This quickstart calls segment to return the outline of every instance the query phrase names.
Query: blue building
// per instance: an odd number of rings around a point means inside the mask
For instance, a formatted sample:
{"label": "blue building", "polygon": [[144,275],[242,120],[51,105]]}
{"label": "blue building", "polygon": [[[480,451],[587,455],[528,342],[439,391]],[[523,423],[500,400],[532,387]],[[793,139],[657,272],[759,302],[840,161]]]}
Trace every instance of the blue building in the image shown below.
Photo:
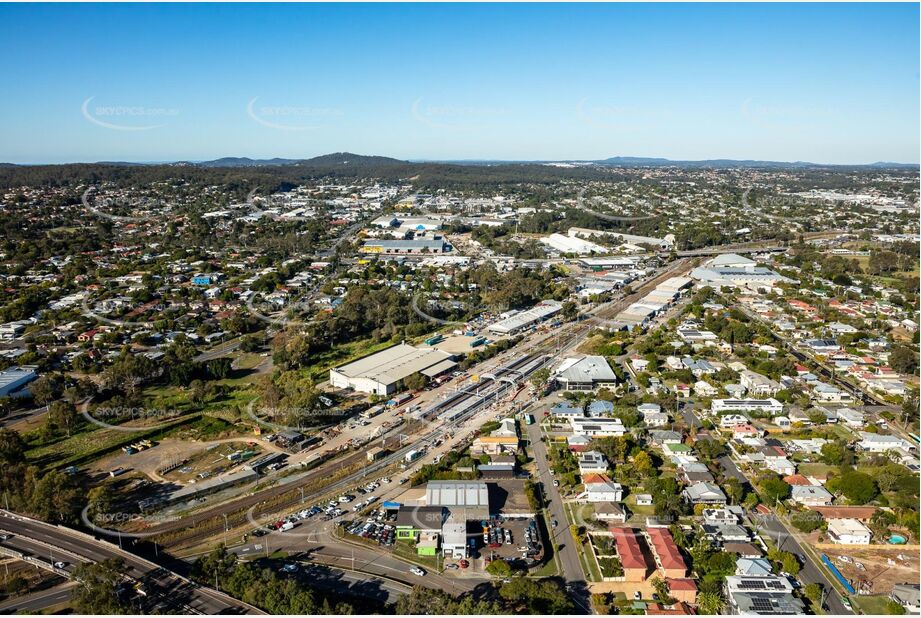
{"label": "blue building", "polygon": [[27,384],[37,379],[38,375],[34,366],[22,366],[18,367],[13,367],[0,372],[0,397],[21,397],[30,396],[28,389],[24,388]]}
{"label": "blue building", "polygon": [[613,414],[614,410],[614,406],[612,402],[605,400],[593,400],[588,407],[588,415],[594,417],[603,416]]}

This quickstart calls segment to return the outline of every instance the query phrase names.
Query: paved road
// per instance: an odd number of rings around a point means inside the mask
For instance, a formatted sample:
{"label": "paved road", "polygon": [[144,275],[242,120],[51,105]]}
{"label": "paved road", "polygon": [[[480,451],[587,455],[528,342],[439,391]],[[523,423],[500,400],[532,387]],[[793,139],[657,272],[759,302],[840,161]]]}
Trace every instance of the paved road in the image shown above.
{"label": "paved road", "polygon": [[[759,516],[752,513],[752,516],[760,526],[760,533],[772,539],[781,551],[787,551],[797,555],[802,566],[797,578],[803,585],[811,583],[819,583],[827,593],[826,604],[832,614],[844,615],[853,613],[845,608],[838,593],[827,578],[823,569],[815,563],[810,554],[806,553],[781,520],[774,514]],[[727,456],[719,460],[730,476],[743,475],[734,462]]]}
{"label": "paved road", "polygon": [[558,556],[565,580],[572,596],[585,612],[590,613],[590,595],[574,541],[570,533],[561,495],[553,483],[553,475],[550,468],[546,444],[541,441],[541,432],[539,422],[526,426],[528,437],[538,470],[537,481],[540,485],[545,498],[548,502],[547,512],[550,517],[558,522],[557,528],[551,526],[549,531],[559,549]]}
{"label": "paved road", "polygon": [[69,563],[65,570],[72,571],[74,564],[80,562],[98,562],[111,558],[121,558],[125,564],[124,574],[142,583],[147,592],[146,602],[163,609],[186,613],[223,614],[264,613],[257,609],[211,589],[194,585],[175,573],[108,543],[76,531],[20,517],[0,510],[0,529],[13,536],[2,542],[3,546],[30,555],[43,562],[63,561]]}
{"label": "paved road", "polygon": [[796,554],[803,566],[796,578],[804,585],[811,583],[819,583],[827,593],[825,604],[831,614],[846,615],[854,613],[843,606],[840,596],[823,571],[802,548],[797,540],[787,529],[784,523],[773,514],[760,517],[762,525],[761,533],[772,539],[780,550]]}
{"label": "paved road", "polygon": [[226,356],[238,349],[241,344],[240,338],[236,339],[236,340],[221,344],[214,348],[206,351],[200,354],[193,359],[195,362],[202,363]]}
{"label": "paved road", "polygon": [[51,588],[20,596],[0,603],[0,613],[5,614],[18,613],[37,614],[46,609],[69,602],[75,585],[72,581]]}

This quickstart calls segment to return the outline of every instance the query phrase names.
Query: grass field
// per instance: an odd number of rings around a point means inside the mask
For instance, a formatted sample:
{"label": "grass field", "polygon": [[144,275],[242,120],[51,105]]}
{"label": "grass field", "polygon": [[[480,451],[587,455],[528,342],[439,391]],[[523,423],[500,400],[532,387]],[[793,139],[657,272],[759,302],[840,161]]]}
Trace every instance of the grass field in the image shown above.
{"label": "grass field", "polygon": [[888,607],[889,598],[885,595],[852,595],[849,597],[855,609],[858,609],[861,613],[869,615],[884,615],[889,614]]}
{"label": "grass field", "polygon": [[366,339],[336,346],[332,349],[311,357],[310,367],[306,371],[307,375],[317,383],[327,380],[329,370],[334,367],[387,348],[396,343],[392,341],[375,343],[370,339]]}

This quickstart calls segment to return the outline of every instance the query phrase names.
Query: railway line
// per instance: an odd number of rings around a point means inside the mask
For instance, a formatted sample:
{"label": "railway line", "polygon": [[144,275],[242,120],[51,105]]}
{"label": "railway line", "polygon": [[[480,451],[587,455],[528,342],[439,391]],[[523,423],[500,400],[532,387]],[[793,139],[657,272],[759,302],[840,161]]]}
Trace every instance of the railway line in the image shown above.
{"label": "railway line", "polygon": [[[410,434],[413,440],[378,461],[368,464],[364,451],[358,451],[321,466],[297,478],[215,506],[201,512],[151,527],[143,532],[165,546],[188,546],[249,524],[248,515],[258,518],[292,509],[303,503],[316,501],[325,495],[349,488],[368,476],[397,464],[410,451],[431,444],[451,428],[456,428],[485,407],[499,401],[536,371],[550,364],[597,325],[594,318],[609,319],[631,303],[641,298],[662,281],[688,268],[688,258],[675,261],[662,271],[646,281],[625,297],[600,306],[591,315],[565,326],[537,341],[528,352],[491,371],[481,373],[478,382],[459,389],[421,411],[410,419],[423,424],[422,435]],[[361,464],[360,469],[309,493],[302,490],[331,475]],[[386,439],[407,430],[405,425],[393,428],[381,438]],[[435,425],[425,432],[427,424]]]}

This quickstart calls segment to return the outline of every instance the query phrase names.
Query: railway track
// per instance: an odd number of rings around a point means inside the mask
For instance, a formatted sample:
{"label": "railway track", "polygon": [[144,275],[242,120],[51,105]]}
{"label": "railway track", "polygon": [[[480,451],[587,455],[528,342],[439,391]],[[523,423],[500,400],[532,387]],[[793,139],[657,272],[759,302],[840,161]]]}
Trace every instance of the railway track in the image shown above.
{"label": "railway track", "polygon": [[[498,401],[520,382],[539,369],[546,366],[597,325],[592,323],[592,318],[608,319],[645,295],[658,284],[686,267],[688,259],[679,259],[624,298],[609,304],[588,318],[568,326],[536,343],[529,352],[490,373],[481,374],[484,382],[464,387],[424,410],[417,420],[433,423],[456,407],[467,405],[457,416],[449,419],[382,459],[309,493],[302,493],[301,489],[335,473],[366,462],[364,451],[355,452],[333,463],[321,466],[295,481],[275,486],[213,507],[200,513],[150,528],[145,533],[156,535],[163,545],[188,545],[235,528],[248,524],[249,510],[257,518],[291,509],[302,503],[313,502],[326,495],[350,487],[368,475],[385,469],[400,461],[406,453],[435,441],[450,426],[457,427],[485,407]],[[392,429],[385,436],[405,432],[406,426]],[[472,399],[479,399],[471,405],[467,403]]]}

